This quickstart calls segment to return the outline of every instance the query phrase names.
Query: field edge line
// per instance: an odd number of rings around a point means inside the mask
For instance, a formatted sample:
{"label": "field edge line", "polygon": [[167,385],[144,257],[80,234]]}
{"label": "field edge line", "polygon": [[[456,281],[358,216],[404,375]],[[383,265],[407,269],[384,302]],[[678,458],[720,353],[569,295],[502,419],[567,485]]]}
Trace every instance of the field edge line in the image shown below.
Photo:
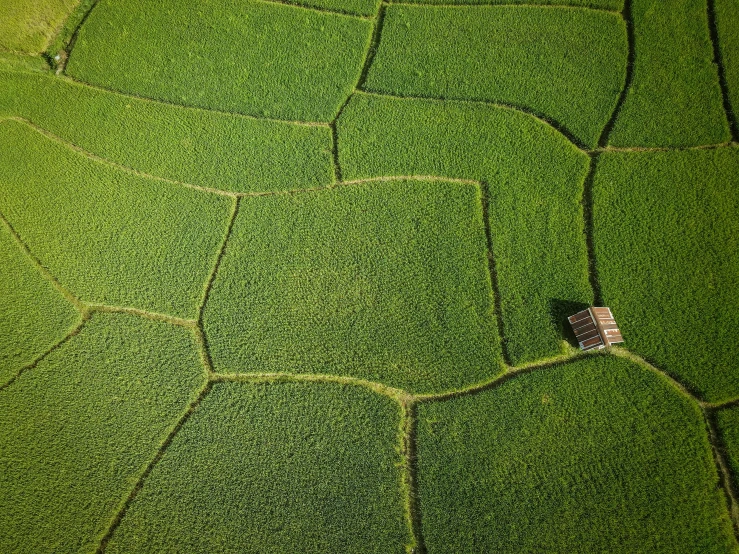
{"label": "field edge line", "polygon": [[497,3],[485,2],[475,3],[464,1],[456,3],[434,3],[436,2],[398,0],[400,1],[388,0],[389,4],[393,5],[419,7],[438,7],[442,8],[475,7],[510,8],[521,8],[526,7],[530,8],[583,10],[618,15],[622,12],[618,10],[594,6],[589,6],[566,4],[545,4],[532,2],[508,3]]}
{"label": "field edge line", "polygon": [[121,523],[132,503],[144,485],[146,480],[154,468],[162,458],[177,434],[200,405],[203,400],[211,390],[213,385],[211,381],[206,380],[196,397],[188,406],[184,414],[180,416],[174,427],[170,430],[165,439],[160,445],[155,455],[145,468],[138,478],[136,483],[111,521],[108,528],[99,543],[96,554],[103,554],[106,550],[108,544]]}
{"label": "field edge line", "polygon": [[725,72],[725,68],[716,17],[715,0],[706,0],[707,8],[707,16],[709,35],[713,51],[713,62],[716,67],[717,74],[722,97],[724,111],[730,134],[733,142],[739,142],[739,123],[731,102],[728,85]]}
{"label": "field edge line", "polygon": [[47,350],[37,357],[30,363],[22,367],[8,380],[4,383],[0,384],[0,394],[12,385],[26,372],[32,370],[52,353],[60,348],[81,332],[85,325],[89,321],[91,313],[83,313],[78,320],[67,333],[67,334],[55,343]]}
{"label": "field edge line", "polygon": [[723,492],[729,517],[731,521],[735,540],[739,544],[739,494],[736,487],[731,470],[726,458],[724,443],[715,418],[715,409],[705,406],[701,406],[701,410],[706,428],[708,438],[711,448],[718,475],[719,485]]}
{"label": "field edge line", "polygon": [[407,554],[427,554],[422,532],[417,476],[418,472],[417,463],[417,403],[414,398],[410,397],[400,399],[401,417],[399,433],[400,437],[400,452],[403,464],[401,478],[401,484],[403,491],[405,512],[411,543],[406,546]]}

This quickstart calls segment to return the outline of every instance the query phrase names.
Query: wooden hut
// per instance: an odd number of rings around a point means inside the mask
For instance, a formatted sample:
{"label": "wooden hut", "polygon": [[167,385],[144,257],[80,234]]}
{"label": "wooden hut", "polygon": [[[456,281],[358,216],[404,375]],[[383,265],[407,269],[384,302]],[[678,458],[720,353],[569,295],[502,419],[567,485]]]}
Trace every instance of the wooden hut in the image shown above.
{"label": "wooden hut", "polygon": [[581,350],[602,349],[616,343],[620,343],[624,342],[623,338],[609,307],[592,307],[575,314],[568,318],[579,344]]}

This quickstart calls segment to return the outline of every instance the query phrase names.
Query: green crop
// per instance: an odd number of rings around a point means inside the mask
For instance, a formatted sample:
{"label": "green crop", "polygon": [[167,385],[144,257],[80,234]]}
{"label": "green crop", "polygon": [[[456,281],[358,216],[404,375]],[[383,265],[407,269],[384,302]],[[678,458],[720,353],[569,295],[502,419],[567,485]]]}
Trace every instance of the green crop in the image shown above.
{"label": "green crop", "polygon": [[724,111],[708,26],[705,0],[684,0],[677,2],[662,2],[658,0],[633,0],[631,12],[634,28],[634,55],[633,80],[609,138],[609,144],[617,146],[686,146],[726,142],[729,138],[729,131]]}
{"label": "green crop", "polygon": [[20,369],[29,364],[67,334],[78,319],[78,314],[71,304],[65,300],[39,272],[20,248],[6,227],[0,223],[0,328],[0,387],[16,374]]}
{"label": "green crop", "polygon": [[491,390],[438,403],[421,404],[418,409],[418,487],[424,536],[429,552],[729,552],[737,549],[700,408],[680,394],[666,380],[624,360],[599,356],[512,379]]}
{"label": "green crop", "polygon": [[397,446],[399,409],[392,400],[357,387],[328,384],[275,383],[271,384],[218,383],[182,428],[137,495],[106,551],[112,554],[144,551],[206,553],[226,551],[256,553],[312,552],[401,553],[409,539],[405,522]]}
{"label": "green crop", "polygon": [[94,315],[79,333],[0,393],[0,551],[7,553],[34,552],[93,552],[140,475],[203,384],[204,374],[192,335],[186,330],[162,323],[122,314]]}
{"label": "green crop", "polygon": [[466,6],[456,7],[392,6],[387,9],[379,47],[365,84],[366,89],[396,94],[452,99],[482,100],[512,105],[554,121],[558,127],[565,129],[581,143],[592,146],[596,143],[614,108],[624,81],[627,50],[626,30],[623,20],[616,14],[600,11],[565,8]]}
{"label": "green crop", "polygon": [[520,363],[555,354],[560,351],[564,317],[592,299],[587,273],[587,255],[583,233],[582,192],[589,159],[553,129],[530,116],[514,110],[470,103],[395,99],[360,93],[351,100],[338,122],[339,158],[344,179],[389,175],[435,175],[484,181],[489,200],[489,222],[501,299],[504,336],[508,355],[513,363]]}
{"label": "green crop", "polygon": [[735,405],[732,407],[720,410],[714,413],[715,420],[719,428],[722,445],[722,449],[725,454],[729,465],[731,476],[733,481],[729,486],[733,487],[733,490],[739,490],[739,407]]}
{"label": "green crop", "polygon": [[415,3],[423,5],[430,4],[453,4],[466,5],[477,4],[490,5],[503,4],[507,5],[518,4],[534,4],[540,7],[548,6],[557,7],[569,6],[575,9],[580,8],[588,8],[615,11],[620,11],[623,7],[623,0],[538,0],[534,1],[530,0],[402,0],[403,3]]}
{"label": "green crop", "polygon": [[400,181],[350,186],[319,193],[243,199],[204,313],[204,323],[216,371],[228,373],[251,372],[326,373],[351,376],[423,393],[462,387],[500,373],[499,346],[488,265],[479,187],[467,183]]}
{"label": "green crop", "polygon": [[721,149],[646,153],[606,153],[599,158],[593,187],[595,260],[605,305],[611,306],[629,348],[648,358],[711,402],[739,396],[739,365],[736,354],[739,341],[739,239],[739,190],[736,177],[739,172],[739,147],[726,147]]}
{"label": "green crop", "polygon": [[186,0],[170,0],[164,8],[158,0],[140,0],[134,4],[100,0],[82,27],[66,68],[68,74],[79,79],[123,92],[181,104],[291,120],[330,121],[358,80],[372,30],[371,21],[292,6],[248,0],[202,0],[196,3]]}
{"label": "green crop", "polygon": [[327,127],[307,126],[249,118],[175,106],[128,97],[49,76],[0,72],[0,113],[26,118],[35,124],[103,158],[149,174],[207,187],[240,192],[280,190],[319,187],[333,183],[334,173],[331,158],[331,130]]}
{"label": "green crop", "polygon": [[[739,119],[739,0],[708,0],[715,2],[716,18],[716,29],[719,41],[721,60],[723,67],[729,96],[730,106],[733,112],[733,118],[735,122]],[[739,134],[739,128],[734,130]]]}
{"label": "green crop", "polygon": [[320,10],[325,11],[365,16],[374,16],[377,12],[381,0],[296,0],[289,2],[298,5],[302,5],[308,7],[314,7]]}
{"label": "green crop", "polygon": [[41,53],[45,48],[78,2],[78,0],[3,0],[0,4],[0,50],[33,53]]}
{"label": "green crop", "polygon": [[0,149],[3,153],[0,169],[0,208],[30,249],[57,278],[83,300],[146,309],[182,317],[195,317],[207,281],[220,247],[229,217],[230,199],[126,173],[85,157],[22,123],[6,120],[0,124]]}

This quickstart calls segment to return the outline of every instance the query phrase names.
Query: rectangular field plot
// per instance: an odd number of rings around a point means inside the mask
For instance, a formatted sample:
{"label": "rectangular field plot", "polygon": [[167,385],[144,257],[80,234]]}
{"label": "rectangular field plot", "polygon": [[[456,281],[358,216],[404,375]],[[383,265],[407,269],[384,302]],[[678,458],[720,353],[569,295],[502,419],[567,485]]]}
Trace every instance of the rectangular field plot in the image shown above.
{"label": "rectangular field plot", "polygon": [[49,271],[82,300],[144,309],[187,318],[196,317],[204,286],[209,276],[225,233],[232,204],[230,199],[127,173],[90,159],[47,137],[23,123],[7,120],[0,123],[0,205],[6,217],[33,253]]}
{"label": "rectangular field plot", "polygon": [[739,396],[739,261],[739,148],[727,147],[718,149],[647,153],[605,153],[598,158],[593,188],[595,260],[604,303],[613,307],[628,348],[644,356],[707,400],[718,401]]}
{"label": "rectangular field plot", "polygon": [[141,474],[204,384],[205,375],[192,334],[184,329],[134,316],[118,314],[95,314],[79,333],[0,393],[0,549],[3,553],[72,552],[95,552],[108,527]]}
{"label": "rectangular field plot", "polygon": [[145,173],[206,187],[238,192],[265,191],[320,187],[334,182],[334,172],[331,157],[331,132],[329,128],[255,119],[176,106],[129,97],[46,75],[32,75],[0,71],[0,114],[21,117],[100,157]]}
{"label": "rectangular field plot", "polygon": [[381,41],[365,84],[367,90],[397,94],[450,99],[481,100],[511,105],[553,121],[581,144],[594,146],[615,107],[625,76],[627,45],[625,25],[619,15],[601,11],[546,7],[512,6],[415,7],[391,5],[387,10],[381,36]]}
{"label": "rectangular field plot", "polygon": [[289,120],[330,121],[358,80],[372,30],[371,21],[340,15],[322,13],[293,6],[247,0],[236,2],[173,0],[163,4],[157,0],[141,0],[134,4],[101,0],[81,28],[66,69],[68,74],[81,80],[123,92],[174,103]]}
{"label": "rectangular field plot", "polygon": [[566,317],[593,302],[587,271],[588,266],[581,201],[589,159],[552,128],[531,116],[514,110],[470,103],[398,99],[358,93],[348,104],[338,122],[339,158],[344,179],[353,179],[398,175],[431,175],[484,181],[488,201],[488,220],[499,289],[505,346],[511,363],[518,364],[558,354],[561,350]]}
{"label": "rectangular field plot", "polygon": [[500,353],[487,255],[479,187],[468,184],[396,180],[343,187],[320,193],[243,199],[204,313],[204,325],[216,371],[227,373],[324,373],[345,375],[383,383],[415,392],[432,392],[464,387],[500,373]]}
{"label": "rectangular field plot", "polygon": [[651,0],[633,0],[631,10],[635,36],[633,80],[608,139],[609,144],[616,146],[685,146],[722,143],[730,138],[719,85],[717,70],[714,62],[707,18],[706,0],[684,0],[670,3]]}
{"label": "rectangular field plot", "polygon": [[111,554],[148,551],[203,553],[221,552],[276,553],[290,552],[379,554],[402,553],[410,540],[405,522],[400,472],[400,455],[396,452],[400,411],[392,400],[357,387],[332,384],[276,383],[269,384],[217,383],[179,432],[126,513],[105,551]]}
{"label": "rectangular field plot", "polygon": [[37,54],[42,52],[80,0],[3,0],[0,4],[0,50]]}
{"label": "rectangular field plot", "polygon": [[727,553],[738,549],[699,406],[680,394],[666,379],[622,359],[596,355],[577,362],[530,373],[506,381],[497,388],[436,403],[421,403],[418,408],[417,448],[419,500],[424,537],[429,554],[460,552],[567,552],[590,553],[678,552]]}

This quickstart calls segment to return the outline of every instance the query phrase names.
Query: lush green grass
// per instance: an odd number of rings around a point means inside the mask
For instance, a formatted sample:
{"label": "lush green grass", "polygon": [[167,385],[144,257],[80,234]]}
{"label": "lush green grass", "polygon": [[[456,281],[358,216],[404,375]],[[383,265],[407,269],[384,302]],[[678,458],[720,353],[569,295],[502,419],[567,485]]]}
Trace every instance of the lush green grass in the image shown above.
{"label": "lush green grass", "polygon": [[722,149],[647,153],[608,153],[599,158],[593,187],[595,259],[604,302],[613,309],[629,348],[648,358],[710,401],[739,396],[739,302],[736,292],[739,288],[739,203],[739,149],[727,147]]}
{"label": "lush green grass", "polygon": [[0,50],[33,53],[41,53],[56,33],[66,18],[76,5],[79,0],[3,0],[0,4]]}
{"label": "lush green grass", "polygon": [[292,0],[287,3],[292,3],[309,7],[313,7],[318,9],[363,16],[374,16],[378,11],[380,0]]}
{"label": "lush green grass", "polygon": [[132,316],[107,314],[94,315],[81,332],[0,393],[0,551],[5,552],[94,552],[99,541],[140,475],[203,384],[204,374],[192,335],[186,330]]}
{"label": "lush green grass", "polygon": [[570,6],[574,8],[587,8],[611,10],[617,11],[623,9],[623,0],[538,0],[534,1],[530,0],[401,0],[405,3],[432,4],[459,4],[463,5],[478,4],[486,5],[505,4],[535,4],[541,6],[551,5],[554,6]]}
{"label": "lush green grass", "polygon": [[594,146],[614,108],[625,77],[627,45],[625,24],[619,15],[607,12],[562,8],[473,6],[461,7],[391,6],[387,9],[378,52],[366,80],[365,89],[404,95],[432,96],[437,98],[487,100],[516,106],[554,121],[584,144]]}
{"label": "lush green grass", "polygon": [[406,528],[397,443],[399,410],[393,401],[360,388],[329,384],[269,384],[217,383],[180,431],[130,507],[107,549],[109,553],[141,551],[207,553],[225,551],[251,553],[315,552],[402,553],[410,539]]}
{"label": "lush green grass", "polygon": [[4,224],[0,223],[0,326],[0,387],[4,384],[22,368],[30,363],[66,335],[78,320],[78,314],[71,304],[67,302],[39,272],[20,248]]}
{"label": "lush green grass", "polygon": [[739,0],[715,0],[716,24],[721,57],[731,106],[735,119],[739,119]]}
{"label": "lush green grass", "polygon": [[334,175],[331,154],[331,130],[327,127],[312,127],[234,116],[137,99],[92,88],[48,75],[34,75],[0,72],[0,113],[22,117],[101,157],[146,173],[207,187],[239,192],[281,190],[318,187],[333,183]]}
{"label": "lush green grass", "polygon": [[389,175],[437,175],[486,181],[489,198],[489,220],[501,299],[504,333],[508,354],[514,364],[556,354],[560,351],[564,318],[580,305],[590,303],[593,296],[588,283],[586,246],[583,235],[582,188],[589,160],[556,131],[532,117],[513,110],[468,103],[393,99],[361,94],[353,98],[338,121],[339,159],[344,179]]}
{"label": "lush green grass", "polygon": [[733,406],[733,407],[720,410],[714,413],[715,420],[718,425],[722,446],[728,462],[731,473],[732,483],[734,490],[739,490],[739,406]]}
{"label": "lush green grass", "polygon": [[699,407],[678,394],[665,380],[624,360],[600,356],[518,377],[488,391],[440,403],[420,404],[418,411],[418,479],[423,531],[429,553],[466,552],[732,552],[737,548]]}
{"label": "lush green grass", "polygon": [[666,3],[659,0],[633,0],[631,9],[635,36],[635,53],[632,83],[609,138],[609,144],[617,146],[684,146],[719,143],[729,140],[729,132],[723,107],[716,66],[712,63],[713,53],[707,19],[706,0],[687,0]]}
{"label": "lush green grass", "polygon": [[443,182],[398,181],[350,186],[319,193],[243,200],[204,314],[204,323],[216,372],[253,372],[326,373],[353,376],[421,393],[464,387],[500,373],[500,352],[488,266],[479,187]]}
{"label": "lush green grass", "polygon": [[7,218],[32,251],[51,272],[83,300],[146,309],[183,317],[196,317],[204,286],[211,271],[224,236],[232,200],[179,186],[140,177],[114,169],[79,154],[19,122],[7,120],[0,124],[0,206]]}
{"label": "lush green grass", "polygon": [[140,0],[134,4],[100,0],[82,27],[66,69],[68,74],[80,79],[124,92],[182,104],[292,120],[330,121],[358,80],[372,30],[370,21],[340,15],[321,13],[298,7],[247,0],[205,0],[195,3],[185,0],[172,0],[164,6],[157,0]]}

